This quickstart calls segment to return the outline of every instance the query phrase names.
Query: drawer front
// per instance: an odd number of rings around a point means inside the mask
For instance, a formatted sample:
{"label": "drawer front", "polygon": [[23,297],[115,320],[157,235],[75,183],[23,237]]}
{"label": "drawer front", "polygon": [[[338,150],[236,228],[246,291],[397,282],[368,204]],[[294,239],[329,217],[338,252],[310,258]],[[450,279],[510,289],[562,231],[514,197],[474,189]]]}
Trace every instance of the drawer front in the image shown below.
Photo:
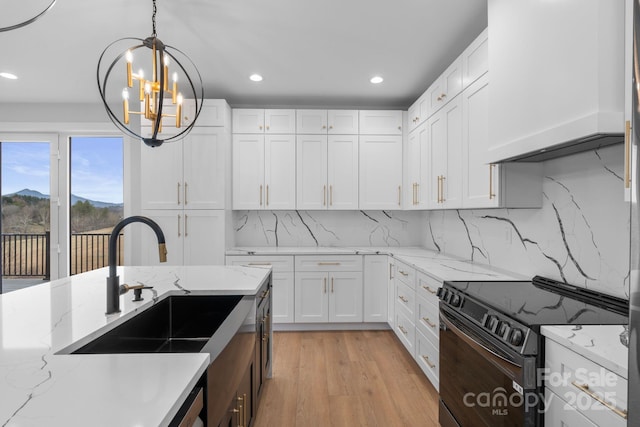
{"label": "drawer front", "polygon": [[415,357],[415,326],[407,316],[401,311],[396,311],[395,333],[411,355],[413,357]]}
{"label": "drawer front", "polygon": [[565,402],[558,396],[547,388],[545,388],[545,400],[547,403],[546,409],[544,417],[546,427],[598,427],[574,408]]}
{"label": "drawer front", "polygon": [[396,260],[396,278],[400,281],[404,283],[413,289],[415,289],[415,280],[416,272],[414,268],[409,266],[406,264]]}
{"label": "drawer front", "polygon": [[271,267],[273,272],[294,272],[294,256],[275,255],[253,256],[235,255],[226,257],[226,265],[242,266],[265,267]]}
{"label": "drawer front", "polygon": [[363,269],[363,261],[361,255],[328,255],[324,256],[312,255],[295,255],[295,272],[302,271],[348,271],[361,272]]}
{"label": "drawer front", "polygon": [[435,306],[418,295],[417,300],[416,311],[417,312],[416,319],[416,326],[431,342],[437,349],[439,346],[439,311],[437,306]]}
{"label": "drawer front", "polygon": [[415,359],[418,364],[436,389],[439,390],[439,353],[438,348],[433,345],[430,340],[423,335],[418,329],[416,332]]}
{"label": "drawer front", "polygon": [[442,283],[435,279],[421,272],[416,272],[416,286],[417,294],[433,304],[437,306],[439,302],[437,295],[437,290],[442,287]]}
{"label": "drawer front", "polygon": [[410,319],[414,319],[415,307],[415,291],[403,283],[398,281],[396,289],[396,307],[400,307],[405,309],[406,314]]}
{"label": "drawer front", "polygon": [[[605,369],[601,366],[563,346],[547,338],[545,353],[545,365],[548,369],[545,386],[597,425],[615,426],[626,427],[627,395],[627,380]],[[602,403],[598,400],[604,400],[608,405]]]}

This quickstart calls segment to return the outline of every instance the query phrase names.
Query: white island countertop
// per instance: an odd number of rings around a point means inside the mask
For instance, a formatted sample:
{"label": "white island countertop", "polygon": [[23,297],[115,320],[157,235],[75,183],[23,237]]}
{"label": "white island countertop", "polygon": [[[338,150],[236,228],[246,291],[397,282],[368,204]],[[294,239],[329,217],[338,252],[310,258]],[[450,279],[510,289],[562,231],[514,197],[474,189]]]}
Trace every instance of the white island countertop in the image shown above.
{"label": "white island countertop", "polygon": [[390,256],[413,267],[430,276],[441,281],[452,280],[461,281],[470,280],[496,280],[503,281],[507,280],[522,281],[530,280],[531,278],[483,264],[477,263],[450,255],[419,247],[237,247],[226,251],[226,256],[247,255],[373,255],[377,254]]}
{"label": "white island countertop", "polygon": [[0,296],[0,426],[110,426],[163,426],[169,423],[209,364],[209,353],[175,354],[122,354],[96,355],[64,354],[70,347],[77,348],[127,320],[140,311],[154,304],[154,298],[161,299],[167,296],[189,293],[193,295],[254,295],[270,274],[270,269],[214,266],[208,267],[119,267],[120,283],[153,285],[153,290],[143,290],[143,302],[132,302],[133,292],[120,296],[121,313],[106,316],[106,278],[109,272],[105,268],[9,293]]}

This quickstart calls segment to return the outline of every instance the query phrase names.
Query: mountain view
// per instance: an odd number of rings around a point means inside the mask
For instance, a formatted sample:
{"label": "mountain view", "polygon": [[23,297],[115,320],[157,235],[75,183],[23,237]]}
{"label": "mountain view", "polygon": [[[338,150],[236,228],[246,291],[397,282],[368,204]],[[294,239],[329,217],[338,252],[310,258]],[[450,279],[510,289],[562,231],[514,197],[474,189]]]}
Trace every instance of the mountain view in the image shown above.
{"label": "mountain view", "polygon": [[[124,205],[121,203],[112,203],[92,200],[71,194],[71,204],[72,206],[79,202],[87,202],[93,206],[97,208],[106,208],[121,207]],[[41,199],[46,199],[48,200],[50,196],[35,190],[24,189],[17,192],[5,195],[2,197],[19,196],[27,196],[36,198]]]}

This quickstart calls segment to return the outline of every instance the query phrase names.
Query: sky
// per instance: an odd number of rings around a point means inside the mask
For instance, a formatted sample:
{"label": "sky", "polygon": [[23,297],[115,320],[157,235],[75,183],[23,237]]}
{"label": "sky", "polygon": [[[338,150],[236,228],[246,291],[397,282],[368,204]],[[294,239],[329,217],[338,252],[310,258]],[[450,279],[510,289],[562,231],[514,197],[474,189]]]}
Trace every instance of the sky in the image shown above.
{"label": "sky", "polygon": [[[71,191],[74,195],[97,201],[116,203],[123,203],[123,141],[121,137],[73,137],[71,143]],[[2,154],[2,194],[11,194],[26,188],[38,191],[44,194],[50,194],[50,151],[48,143],[36,142],[1,142]]]}

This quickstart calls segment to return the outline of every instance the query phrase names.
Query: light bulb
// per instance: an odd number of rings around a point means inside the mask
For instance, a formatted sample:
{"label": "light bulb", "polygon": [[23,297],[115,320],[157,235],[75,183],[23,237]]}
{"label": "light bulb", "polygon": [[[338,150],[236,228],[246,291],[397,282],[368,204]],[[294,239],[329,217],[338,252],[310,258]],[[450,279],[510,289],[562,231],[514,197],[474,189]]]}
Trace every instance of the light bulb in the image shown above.
{"label": "light bulb", "polygon": [[168,56],[165,52],[164,57],[164,65],[168,67],[170,64],[170,59],[169,54]]}
{"label": "light bulb", "polygon": [[146,94],[150,94],[151,92],[151,84],[148,82],[146,82],[144,86],[144,91]]}
{"label": "light bulb", "polygon": [[180,105],[182,105],[183,101],[183,97],[181,93],[180,92],[177,96],[177,103]]}
{"label": "light bulb", "polygon": [[176,72],[174,72],[172,78],[174,83],[178,81],[178,73]]}
{"label": "light bulb", "polygon": [[133,56],[131,50],[127,50],[127,51],[125,55],[126,60],[128,63],[132,63],[133,59]]}
{"label": "light bulb", "polygon": [[139,80],[140,79],[144,79],[144,73],[143,69],[140,69],[138,73]]}
{"label": "light bulb", "polygon": [[129,98],[129,94],[127,88],[124,88],[122,92],[122,97],[124,100],[128,100]]}

